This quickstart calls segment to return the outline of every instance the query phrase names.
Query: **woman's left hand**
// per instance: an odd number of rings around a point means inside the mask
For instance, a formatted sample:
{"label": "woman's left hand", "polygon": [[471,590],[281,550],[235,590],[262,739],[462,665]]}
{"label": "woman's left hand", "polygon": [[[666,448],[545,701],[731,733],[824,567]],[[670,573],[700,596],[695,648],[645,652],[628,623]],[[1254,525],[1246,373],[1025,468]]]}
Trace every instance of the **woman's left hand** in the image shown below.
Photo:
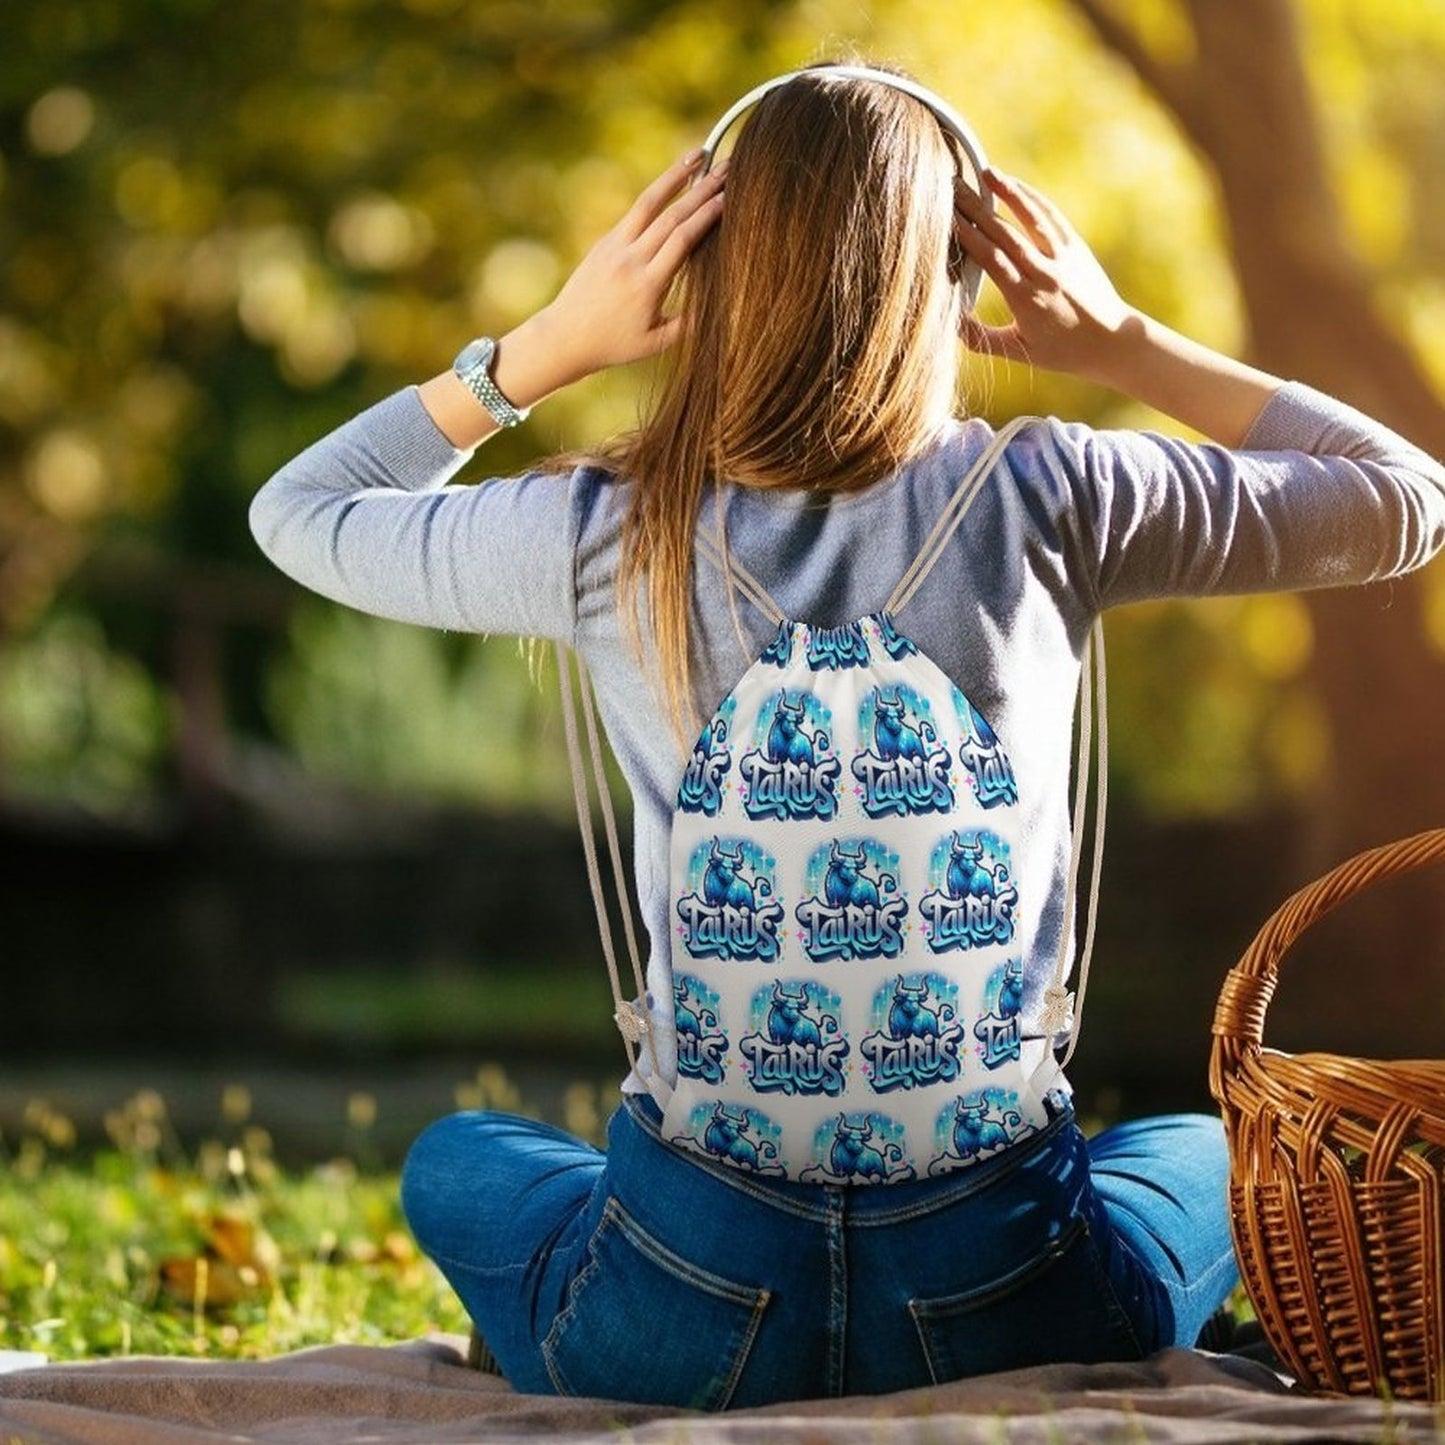
{"label": "woman's left hand", "polygon": [[539,319],[564,348],[571,380],[614,366],[657,354],[676,342],[682,323],[681,318],[664,314],[664,302],[685,258],[722,215],[725,164],[689,184],[701,163],[701,152],[695,152],[670,167],[641,193],[620,221],[594,244]]}
{"label": "woman's left hand", "polygon": [[1262,409],[1282,384],[1280,379],[1188,339],[1123,301],[1097,257],[1057,206],[1028,183],[990,171],[984,181],[1013,219],[989,212],[974,193],[960,186],[956,204],[955,238],[994,280],[1013,315],[1010,324],[993,328],[968,316],[962,326],[964,341],[975,350],[1070,373],[1114,388],[1230,447],[1242,446]]}
{"label": "woman's left hand", "polygon": [[1108,359],[1138,313],[1123,301],[1095,255],[1060,209],[1038,190],[1019,179],[990,170],[983,181],[1012,218],[986,208],[968,186],[958,185],[954,236],[992,279],[1012,312],[1012,324],[992,328],[970,317],[964,320],[963,339],[974,350],[1097,379],[1109,370]]}

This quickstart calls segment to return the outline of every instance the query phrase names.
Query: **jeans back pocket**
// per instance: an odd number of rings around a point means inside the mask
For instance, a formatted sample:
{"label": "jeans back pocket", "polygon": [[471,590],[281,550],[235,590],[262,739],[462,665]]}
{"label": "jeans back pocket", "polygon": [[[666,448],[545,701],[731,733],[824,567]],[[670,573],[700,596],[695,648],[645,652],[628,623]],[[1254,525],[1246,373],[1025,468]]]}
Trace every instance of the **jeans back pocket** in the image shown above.
{"label": "jeans back pocket", "polygon": [[729,1281],[689,1263],[652,1237],[614,1198],[607,1201],[601,1220],[589,1244],[586,1263],[569,1290],[566,1303],[543,1343],[542,1353],[550,1377],[559,1394],[596,1396],[711,1410],[726,1409],[741,1376],[770,1297],[767,1290]]}
{"label": "jeans back pocket", "polygon": [[947,1297],[910,1299],[908,1306],[934,1383],[1038,1364],[1066,1361],[1081,1363],[1142,1358],[1139,1342],[1099,1262],[1086,1222],[1079,1218],[1066,1227],[1033,1258],[987,1284]]}

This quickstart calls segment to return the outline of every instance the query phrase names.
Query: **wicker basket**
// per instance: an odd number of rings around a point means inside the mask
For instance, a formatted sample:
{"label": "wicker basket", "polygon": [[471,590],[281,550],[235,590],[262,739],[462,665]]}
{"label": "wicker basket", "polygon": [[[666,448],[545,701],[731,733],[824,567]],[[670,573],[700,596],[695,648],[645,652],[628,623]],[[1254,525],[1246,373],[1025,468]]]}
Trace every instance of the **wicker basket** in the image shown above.
{"label": "wicker basket", "polygon": [[1316,1390],[1437,1401],[1445,1399],[1445,1287],[1441,1213],[1445,1179],[1445,1061],[1380,1062],[1321,1054],[1291,1055],[1262,1048],[1263,1023],[1281,958],[1306,929],[1345,899],[1376,882],[1445,857],[1445,828],[1360,854],[1294,895],[1272,916],[1224,983],[1215,1016],[1209,1086],[1223,1113],[1230,1146],[1232,1231],[1245,1285],[1270,1344],[1301,1382]]}

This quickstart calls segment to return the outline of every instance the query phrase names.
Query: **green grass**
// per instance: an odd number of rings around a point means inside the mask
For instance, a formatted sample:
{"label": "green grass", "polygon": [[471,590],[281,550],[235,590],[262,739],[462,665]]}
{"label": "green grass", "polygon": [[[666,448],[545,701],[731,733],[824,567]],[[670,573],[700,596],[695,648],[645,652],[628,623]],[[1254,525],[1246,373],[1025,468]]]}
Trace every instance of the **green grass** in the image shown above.
{"label": "green grass", "polygon": [[[274,1159],[267,1131],[249,1120],[249,1096],[239,1087],[222,1098],[223,1135],[186,1149],[173,1133],[163,1099],[144,1091],[106,1117],[107,1148],[80,1151],[71,1122],[37,1099],[17,1134],[0,1138],[0,1349],[37,1351],[56,1361],[134,1353],[246,1359],[326,1343],[387,1343],[435,1331],[466,1332],[466,1316],[435,1267],[419,1254],[400,1213],[396,1174],[363,1172],[349,1157],[287,1171]],[[463,1106],[518,1107],[515,1091],[500,1070],[484,1069],[457,1093]],[[352,1155],[365,1158],[364,1135],[375,1115],[372,1100],[359,1094],[337,1129],[353,1142]],[[566,1124],[581,1134],[597,1134],[596,1094],[582,1086],[568,1097]]]}

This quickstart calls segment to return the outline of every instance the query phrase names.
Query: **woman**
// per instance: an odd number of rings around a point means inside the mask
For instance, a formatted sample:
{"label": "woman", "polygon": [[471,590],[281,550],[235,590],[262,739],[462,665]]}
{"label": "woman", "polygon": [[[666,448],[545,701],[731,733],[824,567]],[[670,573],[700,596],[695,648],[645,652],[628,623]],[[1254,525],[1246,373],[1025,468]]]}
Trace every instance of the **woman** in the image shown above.
{"label": "woman", "polygon": [[[286,466],[256,498],[252,527],[275,562],[310,588],[368,611],[437,627],[565,639],[588,661],[607,732],[635,798],[638,891],[650,938],[645,1064],[628,1079],[605,1156],[545,1125],[470,1113],[434,1124],[411,1151],[402,1186],[407,1216],[516,1388],[723,1408],[797,1397],[879,1392],[1044,1360],[1125,1358],[1192,1341],[1237,1280],[1225,1214],[1226,1149],[1218,1122],[1193,1116],[1141,1121],[1083,1140],[1052,1058],[1063,1037],[1045,988],[1066,927],[1071,723],[1084,641],[1101,610],[1135,599],[1361,582],[1418,568],[1445,543],[1445,474],[1427,457],[1354,410],[1191,343],[1123,302],[1067,219],[1026,183],[989,171],[975,193],[936,113],[889,83],[818,69],[773,89],[746,120],[725,173],[694,154],[662,174],[578,266],[553,303],[501,339],[351,421]],[[906,605],[906,637],[966,693],[978,730],[1009,750],[1010,876],[1022,882],[996,1017],[1021,1029],[1012,1053],[1051,1086],[1015,1141],[965,1116],[934,1169],[889,1170],[874,1143],[820,1173],[771,1167],[748,1112],[717,1106],[716,1131],[700,1144],[664,1127],[658,1100],[680,1083],[679,1036],[697,1030],[696,999],[679,991],[678,882],[669,875],[669,831],[693,737],[765,651],[780,616],[839,631],[881,611],[980,458],[991,464]],[[674,361],[652,417],[598,460],[469,489],[446,486],[477,444],[552,392],[587,375],[671,348]],[[969,346],[1112,385],[1207,435],[1210,445],[1035,419],[1005,438],[952,414],[959,333]],[[1006,876],[956,835],[949,896],[994,904]],[[1013,316],[991,329],[964,314],[962,282],[970,260],[993,278]],[[946,1015],[899,972],[897,1028],[933,1047]],[[837,876],[875,894],[892,879],[840,845]],[[713,840],[719,907],[738,887],[737,856]],[[779,707],[780,755],[822,744]],[[918,717],[892,723],[895,755],[930,735]],[[777,1008],[797,1012],[813,995],[779,986]]]}

